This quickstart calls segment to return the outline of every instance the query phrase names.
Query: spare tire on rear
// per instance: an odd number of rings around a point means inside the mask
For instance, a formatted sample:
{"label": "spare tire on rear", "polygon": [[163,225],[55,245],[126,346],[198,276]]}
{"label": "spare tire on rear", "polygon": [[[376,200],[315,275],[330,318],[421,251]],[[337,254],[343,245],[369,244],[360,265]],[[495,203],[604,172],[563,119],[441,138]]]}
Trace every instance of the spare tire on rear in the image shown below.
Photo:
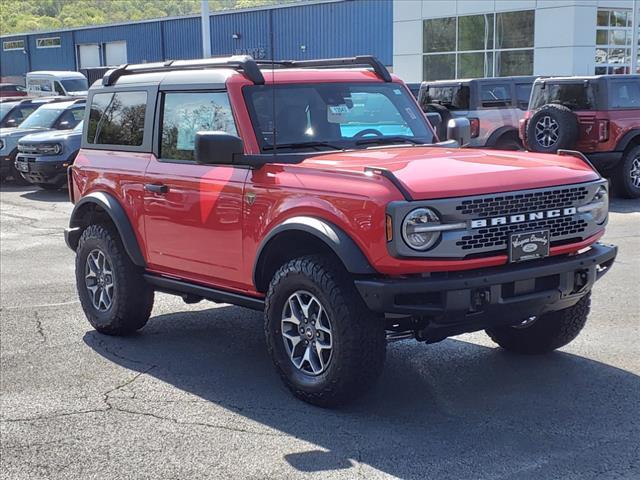
{"label": "spare tire on rear", "polygon": [[542,153],[554,153],[559,149],[569,149],[574,147],[579,137],[579,130],[578,119],[575,113],[571,111],[568,107],[558,104],[549,104],[543,106],[532,114],[527,125],[526,134],[526,142],[529,150]]}
{"label": "spare tire on rear", "polygon": [[430,103],[425,106],[426,112],[431,112],[438,113],[441,119],[441,123],[436,127],[436,132],[441,142],[447,139],[447,126],[448,122],[452,117],[451,112],[444,106],[440,104],[436,103]]}

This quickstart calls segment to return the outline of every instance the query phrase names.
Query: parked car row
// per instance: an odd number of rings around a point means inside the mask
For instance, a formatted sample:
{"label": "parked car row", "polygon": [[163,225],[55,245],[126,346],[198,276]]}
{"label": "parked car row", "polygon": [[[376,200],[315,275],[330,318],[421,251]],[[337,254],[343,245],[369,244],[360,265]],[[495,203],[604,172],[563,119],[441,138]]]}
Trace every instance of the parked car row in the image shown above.
{"label": "parked car row", "polygon": [[618,193],[625,197],[640,198],[640,75],[603,75],[579,77],[506,77],[427,82],[422,83],[418,96],[419,103],[434,127],[439,138],[445,138],[448,121],[452,118],[467,117],[471,127],[471,138],[469,146],[510,150],[529,150],[541,153],[555,153],[561,150],[575,150],[585,155],[603,175],[611,178]]}

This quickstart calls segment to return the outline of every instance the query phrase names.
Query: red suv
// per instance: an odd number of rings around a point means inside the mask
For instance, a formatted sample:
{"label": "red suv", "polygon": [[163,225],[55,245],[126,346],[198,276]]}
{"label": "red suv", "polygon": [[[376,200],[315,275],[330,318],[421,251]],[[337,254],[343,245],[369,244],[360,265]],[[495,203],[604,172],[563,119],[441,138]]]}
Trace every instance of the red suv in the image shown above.
{"label": "red suv", "polygon": [[151,314],[155,290],[180,295],[187,304],[206,299],[265,311],[266,344],[277,370],[293,393],[306,401],[325,406],[338,405],[362,393],[380,375],[388,342],[411,337],[430,344],[461,333],[485,329],[496,343],[518,353],[541,353],[561,347],[575,338],[586,322],[592,286],[613,264],[617,248],[599,243],[608,217],[608,185],[577,152],[557,155],[460,149],[469,139],[469,122],[464,119],[451,120],[448,141],[433,145],[434,133],[407,87],[373,57],[316,61],[258,63],[249,57],[124,66],[110,71],[89,90],[82,146],[69,174],[70,196],[75,205],[65,239],[76,254],[77,289],[87,319],[100,332],[116,336],[142,329]]}
{"label": "red suv", "polygon": [[529,110],[520,124],[520,137],[529,150],[537,152],[553,153],[561,149],[571,149],[581,151],[603,175],[612,177],[614,186],[621,195],[630,198],[640,198],[640,75],[604,75],[592,77],[573,77],[543,78],[536,80],[532,92]]}

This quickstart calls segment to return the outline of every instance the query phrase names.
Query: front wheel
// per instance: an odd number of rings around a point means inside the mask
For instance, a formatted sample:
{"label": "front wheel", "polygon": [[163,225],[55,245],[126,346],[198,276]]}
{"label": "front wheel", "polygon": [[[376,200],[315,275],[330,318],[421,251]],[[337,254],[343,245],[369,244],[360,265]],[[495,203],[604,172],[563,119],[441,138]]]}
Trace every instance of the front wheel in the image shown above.
{"label": "front wheel", "polygon": [[123,335],[131,333],[143,327],[149,318],[153,306],[154,291],[145,281],[140,270],[130,259],[115,229],[105,225],[96,224],[88,226],[81,235],[76,254],[76,283],[81,304],[88,320],[98,332],[111,335]]}
{"label": "front wheel", "polygon": [[500,346],[505,349],[513,352],[525,354],[539,354],[549,352],[566,345],[576,338],[586,323],[590,308],[590,293],[579,300],[574,306],[561,310],[545,314],[533,320],[519,325],[498,327],[486,330],[491,339]]}
{"label": "front wheel", "polygon": [[383,318],[367,309],[344,268],[331,257],[321,256],[308,256],[289,261],[278,270],[270,284],[266,299],[265,314],[265,330],[267,346],[276,368],[284,382],[294,395],[307,402],[321,406],[330,407],[346,403],[362,394],[371,387],[382,371],[386,349],[386,342]]}
{"label": "front wheel", "polygon": [[627,151],[618,165],[614,178],[614,183],[620,195],[626,198],[640,198],[640,145]]}

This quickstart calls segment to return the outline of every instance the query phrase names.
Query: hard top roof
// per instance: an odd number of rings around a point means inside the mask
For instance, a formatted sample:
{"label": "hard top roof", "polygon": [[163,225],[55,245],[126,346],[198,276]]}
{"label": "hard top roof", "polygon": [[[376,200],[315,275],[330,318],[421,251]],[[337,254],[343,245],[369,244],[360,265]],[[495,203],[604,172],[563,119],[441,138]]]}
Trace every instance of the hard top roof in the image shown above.
{"label": "hard top roof", "polygon": [[516,76],[494,77],[472,78],[460,79],[428,81],[423,81],[421,85],[456,85],[473,82],[484,83],[505,82],[509,82],[513,81],[518,82],[528,81],[532,82],[539,77],[534,75],[530,75],[528,76]]}
{"label": "hard top roof", "polygon": [[568,76],[552,77],[541,77],[537,79],[535,83],[578,83],[586,81],[593,81],[617,79],[623,80],[624,79],[636,79],[640,81],[640,75],[634,74],[609,74],[605,75],[577,76],[566,77]]}
{"label": "hard top roof", "polygon": [[27,73],[27,76],[52,76],[60,78],[86,78],[82,73],[75,71],[33,71]]}

